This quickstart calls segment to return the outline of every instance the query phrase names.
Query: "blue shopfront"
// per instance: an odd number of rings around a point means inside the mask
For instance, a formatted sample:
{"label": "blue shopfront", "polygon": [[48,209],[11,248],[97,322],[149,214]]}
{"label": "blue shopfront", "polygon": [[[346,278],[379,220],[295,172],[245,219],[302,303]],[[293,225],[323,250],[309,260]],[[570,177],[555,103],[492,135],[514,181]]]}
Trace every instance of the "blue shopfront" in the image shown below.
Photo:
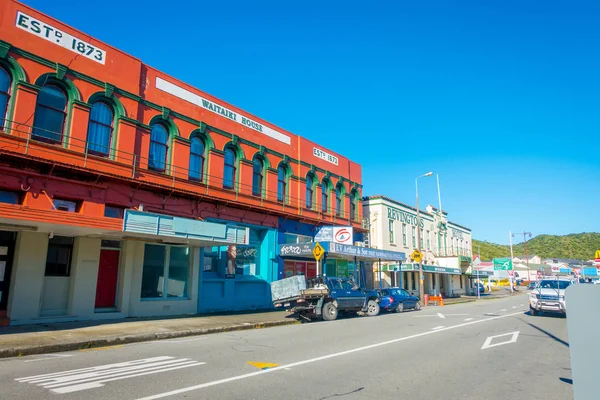
{"label": "blue shopfront", "polygon": [[353,278],[362,288],[372,289],[374,285],[373,280],[373,265],[383,262],[403,262],[406,258],[405,253],[348,245],[332,242],[319,242],[326,253],[320,262],[316,265],[312,252],[317,242],[310,243],[286,244],[279,244],[279,257],[286,263],[296,263],[315,264],[314,272],[309,268],[306,274],[297,269],[290,275],[306,275],[310,277],[318,275]]}
{"label": "blue shopfront", "polygon": [[210,220],[213,222],[226,223],[240,227],[248,228],[249,234],[247,243],[242,245],[233,245],[205,247],[201,250],[201,270],[199,284],[198,313],[229,311],[267,309],[272,307],[270,286],[270,282],[277,279],[278,273],[278,263],[276,252],[277,230],[261,226],[217,220]]}
{"label": "blue shopfront", "polygon": [[[277,242],[279,246],[284,245],[297,245],[308,244],[312,246],[313,238],[315,234],[316,226],[312,224],[303,223],[283,218],[279,218],[278,238]],[[316,261],[301,257],[291,257],[278,257],[278,279],[283,279],[295,275],[304,275],[308,277],[314,277],[316,273]]]}

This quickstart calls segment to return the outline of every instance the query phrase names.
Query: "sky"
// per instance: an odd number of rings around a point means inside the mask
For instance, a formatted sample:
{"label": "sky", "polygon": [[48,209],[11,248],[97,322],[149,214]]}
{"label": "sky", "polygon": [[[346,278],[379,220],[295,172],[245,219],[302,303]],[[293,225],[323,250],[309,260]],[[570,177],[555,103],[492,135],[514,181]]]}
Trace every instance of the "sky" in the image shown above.
{"label": "sky", "polygon": [[[471,228],[475,239],[508,244],[508,231],[538,234],[563,234],[600,231],[600,24],[600,2],[538,0],[456,1],[277,1],[115,0],[68,2],[25,0],[26,4],[122,50],[179,79],[296,134],[304,136],[362,165],[364,195],[381,194],[414,206],[416,177],[430,171],[439,176],[442,205],[452,222]],[[435,176],[419,179],[419,206],[439,205]]]}

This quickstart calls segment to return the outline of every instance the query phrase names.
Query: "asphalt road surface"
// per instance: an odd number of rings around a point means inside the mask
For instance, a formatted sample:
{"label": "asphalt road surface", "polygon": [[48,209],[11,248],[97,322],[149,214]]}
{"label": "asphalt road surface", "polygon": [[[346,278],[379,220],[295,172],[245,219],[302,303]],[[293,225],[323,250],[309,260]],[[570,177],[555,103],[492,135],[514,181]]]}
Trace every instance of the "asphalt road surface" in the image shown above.
{"label": "asphalt road surface", "polygon": [[0,360],[0,399],[125,399],[140,400],[163,399],[258,399],[263,400],[278,399],[384,399],[399,398],[415,400],[488,399],[568,400],[573,398],[566,319],[549,315],[534,317],[527,314],[527,296],[440,307],[430,307],[419,312],[409,311],[402,314],[388,313],[375,317],[353,317],[332,321],[184,338],[81,351]]}

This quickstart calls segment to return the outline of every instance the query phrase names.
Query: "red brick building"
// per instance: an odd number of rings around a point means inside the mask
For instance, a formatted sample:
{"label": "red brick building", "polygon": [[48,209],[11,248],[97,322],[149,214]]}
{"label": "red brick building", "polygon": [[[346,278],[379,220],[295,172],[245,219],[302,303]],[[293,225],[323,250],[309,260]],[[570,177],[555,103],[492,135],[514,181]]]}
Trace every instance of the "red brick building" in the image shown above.
{"label": "red brick building", "polygon": [[[360,227],[362,187],[360,166],[330,150],[272,124],[159,71],[109,45],[18,2],[7,0],[0,5],[0,317],[19,323],[54,320],[193,313],[202,310],[269,307],[268,282],[279,277],[276,249],[281,235],[280,218],[309,226],[325,224]],[[241,260],[231,271],[231,249],[235,244]]]}

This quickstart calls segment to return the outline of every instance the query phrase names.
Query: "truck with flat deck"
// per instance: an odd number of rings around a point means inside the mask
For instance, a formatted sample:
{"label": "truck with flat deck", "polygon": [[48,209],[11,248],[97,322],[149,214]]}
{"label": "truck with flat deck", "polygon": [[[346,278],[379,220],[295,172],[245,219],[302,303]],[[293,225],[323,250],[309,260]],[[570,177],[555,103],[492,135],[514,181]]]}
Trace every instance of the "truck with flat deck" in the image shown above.
{"label": "truck with flat deck", "polygon": [[307,279],[302,274],[277,281],[271,283],[272,300],[275,307],[285,309],[301,322],[306,322],[321,318],[327,321],[334,321],[340,314],[363,313],[368,316],[377,316],[380,310],[378,293],[362,289],[350,279],[344,278],[319,276]]}

